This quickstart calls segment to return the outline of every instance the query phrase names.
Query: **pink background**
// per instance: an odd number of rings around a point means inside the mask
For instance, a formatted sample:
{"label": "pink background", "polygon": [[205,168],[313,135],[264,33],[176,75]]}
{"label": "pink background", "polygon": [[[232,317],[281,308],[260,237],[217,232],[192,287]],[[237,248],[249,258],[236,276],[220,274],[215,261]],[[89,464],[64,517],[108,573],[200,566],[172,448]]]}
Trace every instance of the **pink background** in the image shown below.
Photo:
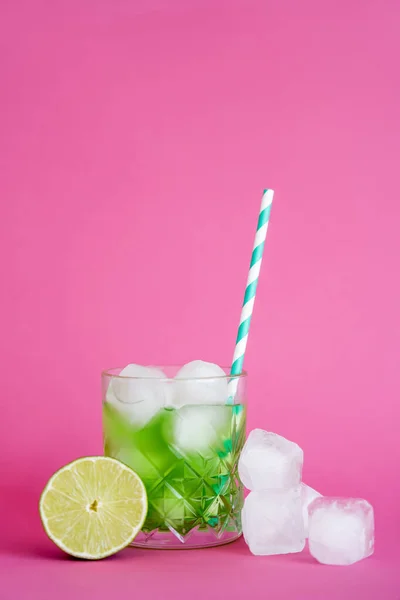
{"label": "pink background", "polygon": [[[400,300],[399,271],[399,199],[400,107],[399,55],[400,6],[397,0],[302,0],[68,0],[3,0],[0,9],[1,77],[0,125],[2,284],[1,336],[2,340],[1,489],[2,598],[124,597],[130,591],[194,599],[250,596],[254,598],[400,598],[399,552],[399,382]],[[276,194],[246,360],[249,373],[249,425],[271,429],[297,441],[305,450],[304,480],[326,494],[365,496],[376,509],[377,538],[374,558],[350,568],[319,567],[306,553],[289,557],[253,558],[243,542],[210,551],[171,553],[127,551],[107,562],[88,564],[66,559],[43,535],[37,514],[38,495],[52,471],[77,456],[101,452],[100,369],[129,363],[181,363],[198,357],[228,365],[232,355],[262,188],[274,187]]]}

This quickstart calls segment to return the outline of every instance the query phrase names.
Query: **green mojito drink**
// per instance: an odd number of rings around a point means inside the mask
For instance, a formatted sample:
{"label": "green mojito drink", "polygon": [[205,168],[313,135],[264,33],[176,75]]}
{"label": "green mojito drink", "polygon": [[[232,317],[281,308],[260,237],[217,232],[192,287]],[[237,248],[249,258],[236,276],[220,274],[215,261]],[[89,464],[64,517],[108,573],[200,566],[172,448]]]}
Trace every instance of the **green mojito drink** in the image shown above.
{"label": "green mojito drink", "polygon": [[[168,377],[157,369],[153,368],[148,377],[125,377],[121,375],[103,374],[110,379],[104,386],[103,414],[105,455],[118,459],[136,471],[144,482],[148,496],[148,514],[141,533],[134,544],[149,547],[201,547],[222,544],[236,539],[241,533],[240,515],[243,503],[243,488],[239,481],[237,470],[238,459],[245,440],[244,374],[236,392],[235,403],[227,403],[229,378],[225,372],[217,377],[176,379]],[[136,364],[130,372],[138,372]]]}

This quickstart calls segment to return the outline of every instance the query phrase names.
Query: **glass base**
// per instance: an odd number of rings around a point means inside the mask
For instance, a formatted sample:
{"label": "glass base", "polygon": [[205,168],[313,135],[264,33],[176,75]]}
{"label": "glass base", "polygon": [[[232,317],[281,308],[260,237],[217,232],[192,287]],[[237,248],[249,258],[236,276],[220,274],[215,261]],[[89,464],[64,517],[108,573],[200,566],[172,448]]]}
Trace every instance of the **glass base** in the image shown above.
{"label": "glass base", "polygon": [[204,530],[194,529],[184,537],[181,536],[177,537],[175,533],[156,530],[149,533],[140,532],[132,543],[132,547],[155,549],[169,549],[173,550],[196,549],[218,546],[230,543],[241,537],[242,533],[238,531],[224,531],[217,535],[213,529],[209,528],[208,530]]}

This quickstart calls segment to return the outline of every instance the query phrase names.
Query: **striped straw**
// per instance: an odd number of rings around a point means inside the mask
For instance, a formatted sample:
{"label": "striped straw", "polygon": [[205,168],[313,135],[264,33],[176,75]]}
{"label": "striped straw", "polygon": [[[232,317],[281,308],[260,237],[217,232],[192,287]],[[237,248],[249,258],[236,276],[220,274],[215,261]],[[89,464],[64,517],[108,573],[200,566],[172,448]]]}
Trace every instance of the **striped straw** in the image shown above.
{"label": "striped straw", "polygon": [[[242,371],[245,353],[253,310],[256,292],[262,260],[269,220],[274,191],[270,189],[266,189],[263,194],[251,259],[250,266],[242,309],[231,370],[231,375],[239,375]],[[233,404],[239,379],[235,378],[230,381],[230,391],[228,403]]]}

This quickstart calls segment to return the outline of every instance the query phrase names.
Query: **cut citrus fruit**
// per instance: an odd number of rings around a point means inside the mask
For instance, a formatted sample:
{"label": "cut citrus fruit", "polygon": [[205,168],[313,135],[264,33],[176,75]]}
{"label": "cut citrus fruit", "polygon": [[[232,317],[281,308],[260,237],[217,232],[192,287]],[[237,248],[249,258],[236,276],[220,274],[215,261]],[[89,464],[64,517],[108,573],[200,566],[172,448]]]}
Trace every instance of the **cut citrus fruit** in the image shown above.
{"label": "cut citrus fruit", "polygon": [[104,558],[117,552],[131,543],[142,527],[147,513],[147,497],[143,483],[136,473],[119,461],[111,458],[98,456],[81,458],[63,467],[50,478],[40,498],[39,509],[44,528],[47,534],[54,543],[67,553],[76,557],[94,560]]}

